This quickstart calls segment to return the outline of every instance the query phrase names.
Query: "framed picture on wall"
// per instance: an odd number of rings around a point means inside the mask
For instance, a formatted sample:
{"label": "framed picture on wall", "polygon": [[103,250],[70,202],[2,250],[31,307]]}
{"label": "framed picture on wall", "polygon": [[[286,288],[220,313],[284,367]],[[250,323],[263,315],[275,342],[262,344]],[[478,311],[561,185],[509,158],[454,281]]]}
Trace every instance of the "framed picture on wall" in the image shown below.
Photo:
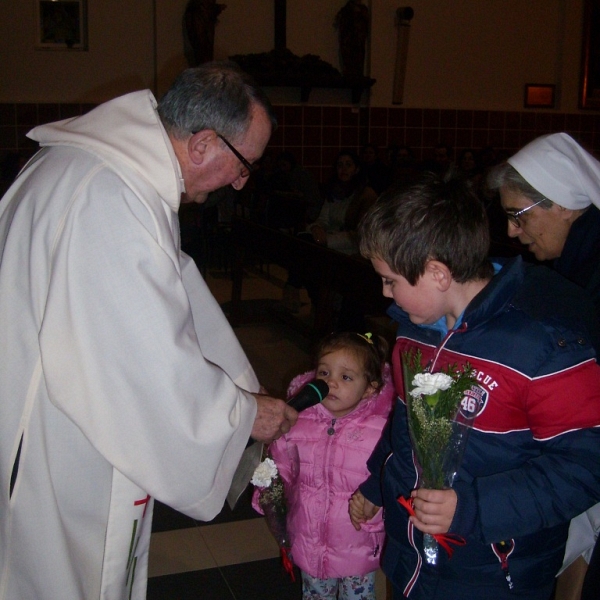
{"label": "framed picture on wall", "polygon": [[38,37],[36,47],[42,49],[79,50],[87,50],[87,23],[86,0],[36,0],[38,20]]}
{"label": "framed picture on wall", "polygon": [[584,109],[593,109],[600,110],[600,0],[585,0],[584,5],[583,34],[582,60],[580,94],[580,107]]}

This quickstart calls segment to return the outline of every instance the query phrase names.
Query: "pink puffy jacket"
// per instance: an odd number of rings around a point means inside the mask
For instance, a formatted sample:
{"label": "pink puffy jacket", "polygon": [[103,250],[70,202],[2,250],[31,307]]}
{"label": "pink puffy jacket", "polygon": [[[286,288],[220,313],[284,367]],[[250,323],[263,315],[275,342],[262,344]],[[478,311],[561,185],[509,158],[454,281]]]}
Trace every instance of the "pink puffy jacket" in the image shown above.
{"label": "pink puffy jacket", "polygon": [[[352,526],[348,512],[348,502],[352,494],[369,475],[366,462],[380,437],[392,407],[395,395],[390,375],[390,368],[386,365],[381,391],[364,399],[354,411],[336,420],[321,404],[302,411],[296,424],[287,434],[271,444],[269,450],[285,483],[289,509],[287,523],[293,561],[302,571],[320,579],[362,575],[378,569],[384,534],[381,511],[358,532]],[[288,397],[293,396],[303,385],[314,377],[314,371],[296,377],[289,386]],[[259,508],[255,489],[252,506],[259,512],[263,511]]]}

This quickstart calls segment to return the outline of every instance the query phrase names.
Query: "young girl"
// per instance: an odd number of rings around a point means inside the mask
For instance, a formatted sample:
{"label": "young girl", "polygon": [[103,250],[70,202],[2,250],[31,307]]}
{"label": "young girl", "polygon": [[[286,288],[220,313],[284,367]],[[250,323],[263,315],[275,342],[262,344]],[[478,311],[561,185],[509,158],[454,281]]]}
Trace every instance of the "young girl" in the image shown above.
{"label": "young girl", "polygon": [[[270,445],[269,451],[285,484],[288,507],[287,523],[293,561],[302,570],[303,599],[375,599],[374,583],[385,533],[380,514],[364,529],[356,531],[349,518],[348,503],[353,492],[368,476],[366,462],[379,439],[392,407],[394,395],[389,366],[384,362],[388,344],[382,338],[347,332],[329,334],[318,347],[315,370],[296,377],[290,384],[287,396],[292,397],[304,384],[315,378],[322,379],[329,385],[329,393],[322,403],[302,411],[295,426],[285,435]],[[255,492],[253,507],[261,513]]]}

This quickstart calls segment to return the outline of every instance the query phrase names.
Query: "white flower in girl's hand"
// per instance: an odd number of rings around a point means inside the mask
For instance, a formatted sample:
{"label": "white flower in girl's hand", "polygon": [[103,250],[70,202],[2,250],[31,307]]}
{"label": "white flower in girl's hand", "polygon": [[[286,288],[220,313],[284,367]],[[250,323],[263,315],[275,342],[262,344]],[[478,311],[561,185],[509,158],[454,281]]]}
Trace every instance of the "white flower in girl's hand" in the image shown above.
{"label": "white flower in girl's hand", "polygon": [[410,395],[416,398],[422,395],[432,395],[450,388],[454,384],[454,379],[445,373],[438,372],[436,373],[420,373],[416,374],[412,382],[414,388],[410,391]]}
{"label": "white flower in girl's hand", "polygon": [[270,458],[267,458],[257,466],[252,477],[251,482],[254,485],[261,488],[268,487],[272,484],[273,479],[278,473],[277,467],[274,461]]}
{"label": "white flower in girl's hand", "polygon": [[294,582],[295,580],[290,552],[290,542],[287,531],[287,504],[284,483],[275,463],[269,455],[257,466],[250,482],[256,487],[256,496],[259,506],[265,517],[268,528],[275,538],[280,549],[284,568]]}

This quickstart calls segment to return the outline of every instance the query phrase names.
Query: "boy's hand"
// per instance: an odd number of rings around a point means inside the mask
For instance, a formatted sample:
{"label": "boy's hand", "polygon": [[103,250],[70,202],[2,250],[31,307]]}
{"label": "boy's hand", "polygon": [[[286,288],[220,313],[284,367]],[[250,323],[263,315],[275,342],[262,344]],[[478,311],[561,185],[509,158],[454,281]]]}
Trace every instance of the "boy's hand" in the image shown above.
{"label": "boy's hand", "polygon": [[440,534],[447,533],[451,524],[456,510],[457,502],[457,497],[456,493],[453,489],[439,490],[426,489],[422,488],[418,490],[414,490],[411,494],[416,517],[409,517],[415,527],[424,533],[435,534]]}
{"label": "boy's hand", "polygon": [[380,507],[377,506],[365,498],[361,492],[357,489],[349,501],[349,512],[351,521],[354,527],[357,531],[361,529],[361,524],[373,518],[377,513]]}

